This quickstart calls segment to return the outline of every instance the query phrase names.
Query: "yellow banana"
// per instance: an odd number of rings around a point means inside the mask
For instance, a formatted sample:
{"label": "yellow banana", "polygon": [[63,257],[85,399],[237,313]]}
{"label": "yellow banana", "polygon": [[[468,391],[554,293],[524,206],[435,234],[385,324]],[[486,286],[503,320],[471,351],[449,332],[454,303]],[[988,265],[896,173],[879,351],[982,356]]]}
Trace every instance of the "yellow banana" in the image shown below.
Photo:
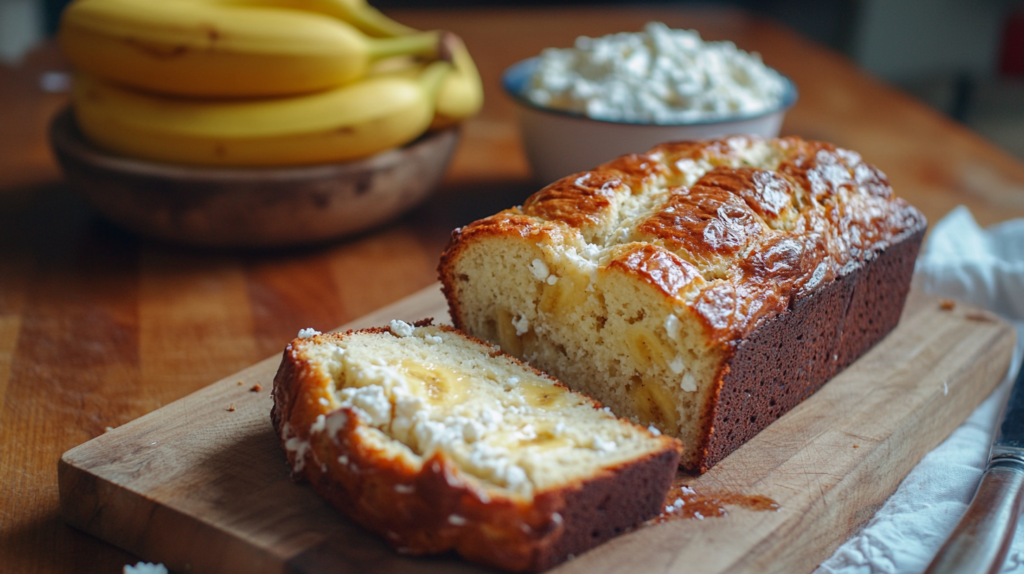
{"label": "yellow banana", "polygon": [[[444,40],[450,51],[454,69],[446,78],[438,93],[435,115],[431,125],[432,130],[446,128],[478,113],[483,103],[483,94],[482,85],[478,71],[464,44],[457,36],[450,35]],[[429,64],[407,57],[401,57],[378,61],[368,71],[368,75],[397,75],[405,77],[415,77]]]}
{"label": "yellow banana", "polygon": [[125,155],[173,163],[230,166],[254,166],[291,165],[344,161],[368,156],[409,142],[424,132],[432,120],[436,93],[451,68],[450,63],[438,61],[428,66],[418,78],[381,75],[332,90],[294,97],[243,101],[199,100],[163,97],[128,90],[83,74],[76,79],[73,100],[76,121],[85,135],[101,147]]}
{"label": "yellow banana", "polygon": [[[455,67],[446,79],[437,98],[437,114],[432,124],[431,129],[440,129],[457,123],[478,113],[483,105],[483,89],[480,75],[463,41],[455,35],[447,34],[446,48]],[[395,37],[416,34],[416,30],[392,20],[367,4],[365,0],[179,0],[184,1],[199,1],[224,5],[286,8],[317,13],[337,18],[352,25],[365,33],[378,37]],[[410,61],[409,74],[417,73],[427,64]]]}
{"label": "yellow banana", "polygon": [[369,38],[338,19],[320,14],[275,7],[230,6],[207,2],[153,0],[77,0],[63,12],[59,41],[68,57],[78,68],[99,77],[141,89],[167,94],[206,97],[246,97],[296,94],[332,88],[363,76],[371,61],[406,53],[436,58],[438,47],[438,32],[419,33],[391,38]]}
{"label": "yellow banana", "polygon": [[438,129],[450,126],[477,114],[482,107],[484,94],[482,83],[478,70],[463,41],[455,35],[448,35],[445,39],[455,69],[445,80],[438,94],[435,115],[430,129]]}
{"label": "yellow banana", "polygon": [[386,38],[416,34],[417,30],[397,22],[386,16],[363,0],[209,0],[215,3],[226,5],[278,7],[317,13],[333,17],[348,23],[369,36],[381,38]]}

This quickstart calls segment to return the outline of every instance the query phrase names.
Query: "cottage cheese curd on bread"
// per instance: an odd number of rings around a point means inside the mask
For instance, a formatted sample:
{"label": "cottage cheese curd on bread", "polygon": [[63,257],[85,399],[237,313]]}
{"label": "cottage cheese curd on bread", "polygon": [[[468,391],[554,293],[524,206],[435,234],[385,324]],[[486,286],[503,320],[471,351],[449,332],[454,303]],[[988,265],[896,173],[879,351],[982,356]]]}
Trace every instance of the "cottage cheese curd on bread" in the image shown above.
{"label": "cottage cheese curd on bread", "polygon": [[681,447],[679,442],[615,417],[606,408],[491,346],[448,327],[392,321],[390,327],[336,334],[321,334],[305,330],[288,347],[274,383],[273,421],[296,477],[310,480],[315,490],[356,521],[379,534],[402,553],[421,554],[455,550],[469,560],[508,570],[544,570],[658,514],[675,472]]}
{"label": "cottage cheese curd on bread", "polygon": [[542,189],[520,206],[456,229],[438,267],[454,325],[556,376],[573,389],[595,397],[619,415],[681,439],[687,448],[680,463],[687,469],[704,472],[860,356],[898,323],[926,222],[920,212],[893,194],[886,177],[854,152],[796,138],[768,140],[734,137],[716,141],[667,143],[642,154],[629,154],[590,171],[568,176]]}

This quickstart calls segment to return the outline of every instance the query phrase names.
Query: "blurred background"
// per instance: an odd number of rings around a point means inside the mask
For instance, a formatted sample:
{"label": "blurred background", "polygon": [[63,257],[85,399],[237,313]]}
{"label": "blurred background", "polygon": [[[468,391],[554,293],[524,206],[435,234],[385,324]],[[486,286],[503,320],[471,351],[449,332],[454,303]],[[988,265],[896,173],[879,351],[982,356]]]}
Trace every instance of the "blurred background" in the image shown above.
{"label": "blurred background", "polygon": [[[966,125],[1019,158],[1024,158],[1024,0],[839,0],[828,2],[817,0],[722,0],[715,2],[674,2],[680,4],[738,7],[777,20],[800,33],[849,56],[868,72],[906,91]],[[68,0],[0,0],[0,61],[15,65],[28,51],[55,31],[60,12]],[[475,6],[577,4],[626,4],[608,1],[550,0],[370,0],[379,8],[407,7],[441,9],[452,6]]]}

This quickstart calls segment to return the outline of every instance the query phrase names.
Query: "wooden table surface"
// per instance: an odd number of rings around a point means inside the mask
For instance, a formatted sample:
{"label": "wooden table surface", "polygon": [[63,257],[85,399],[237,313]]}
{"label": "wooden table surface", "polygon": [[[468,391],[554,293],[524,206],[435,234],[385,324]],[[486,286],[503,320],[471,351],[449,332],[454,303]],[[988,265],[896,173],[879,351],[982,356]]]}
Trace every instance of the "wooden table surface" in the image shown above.
{"label": "wooden table surface", "polygon": [[394,17],[420,28],[446,28],[464,36],[482,71],[488,99],[483,113],[465,126],[463,141],[442,188],[420,208],[383,228],[328,245],[268,253],[210,252],[141,240],[103,221],[65,185],[44,141],[46,124],[66,98],[39,91],[39,74],[65,66],[51,45],[35,52],[19,68],[0,67],[0,570],[7,572],[116,572],[136,558],[64,525],[58,513],[56,462],[66,450],[280,351],[300,328],[331,329],[434,282],[436,261],[451,228],[521,201],[535,189],[519,144],[512,103],[502,96],[497,78],[505,67],[548,46],[569,46],[575,37],[638,29],[651,19],[701,31],[705,39],[732,39],[743,49],[760,51],[766,62],[792,78],[800,88],[800,101],[787,117],[782,133],[827,140],[856,150],[888,174],[897,193],[909,199],[934,222],[957,204],[968,205],[983,225],[1024,215],[1024,166],[967,129],[862,72],[843,57],[777,26],[738,12],[578,7],[395,12]]}

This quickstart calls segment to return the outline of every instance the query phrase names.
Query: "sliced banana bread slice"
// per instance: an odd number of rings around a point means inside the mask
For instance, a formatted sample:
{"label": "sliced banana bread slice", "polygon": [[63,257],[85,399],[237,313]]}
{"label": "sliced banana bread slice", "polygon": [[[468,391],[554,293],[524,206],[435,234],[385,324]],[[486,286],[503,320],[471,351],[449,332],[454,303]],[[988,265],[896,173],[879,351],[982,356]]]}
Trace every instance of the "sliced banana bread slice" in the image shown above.
{"label": "sliced banana bread slice", "polygon": [[615,417],[606,408],[492,346],[446,326],[430,326],[429,320],[412,325],[394,320],[389,327],[335,334],[303,333],[288,346],[275,380],[272,419],[296,478],[310,480],[314,489],[357,522],[379,534],[400,551],[414,555],[454,550],[469,560],[508,570],[542,570],[596,545],[658,514],[674,474],[682,448],[679,442]]}

